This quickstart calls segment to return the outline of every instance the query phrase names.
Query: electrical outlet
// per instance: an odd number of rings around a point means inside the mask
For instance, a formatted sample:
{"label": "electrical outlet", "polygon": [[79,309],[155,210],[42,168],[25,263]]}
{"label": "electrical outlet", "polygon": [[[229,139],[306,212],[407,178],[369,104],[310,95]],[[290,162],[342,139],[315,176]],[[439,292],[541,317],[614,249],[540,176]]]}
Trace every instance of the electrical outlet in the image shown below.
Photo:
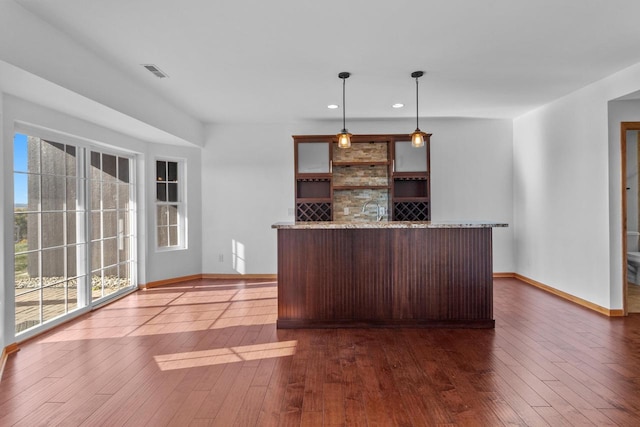
{"label": "electrical outlet", "polygon": [[288,216],[290,217],[294,216],[294,208],[288,208]]}
{"label": "electrical outlet", "polygon": [[350,213],[350,209],[348,207],[344,207],[343,213],[345,214],[343,215],[349,215]]}
{"label": "electrical outlet", "polygon": [[380,216],[382,216],[386,215],[386,207],[380,207]]}
{"label": "electrical outlet", "polygon": [[224,262],[224,256],[223,254],[219,254],[219,258],[218,256],[219,262]]}

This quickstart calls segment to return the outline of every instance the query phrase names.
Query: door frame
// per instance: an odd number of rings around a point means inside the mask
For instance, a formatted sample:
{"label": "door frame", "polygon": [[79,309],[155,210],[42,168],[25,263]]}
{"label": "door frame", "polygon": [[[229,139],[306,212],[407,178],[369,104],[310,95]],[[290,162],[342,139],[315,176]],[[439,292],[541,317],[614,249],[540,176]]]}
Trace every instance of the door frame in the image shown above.
{"label": "door frame", "polygon": [[623,311],[625,316],[629,315],[628,308],[628,285],[627,262],[627,187],[627,166],[627,131],[640,131],[640,122],[621,122],[620,133],[621,131],[621,186],[622,212],[622,254],[623,290]]}

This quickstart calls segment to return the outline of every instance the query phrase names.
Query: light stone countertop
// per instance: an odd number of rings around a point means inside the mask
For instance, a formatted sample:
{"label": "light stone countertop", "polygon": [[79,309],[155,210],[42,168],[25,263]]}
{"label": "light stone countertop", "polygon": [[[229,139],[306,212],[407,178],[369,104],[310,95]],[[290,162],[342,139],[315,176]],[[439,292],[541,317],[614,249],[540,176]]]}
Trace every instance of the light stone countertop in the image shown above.
{"label": "light stone countertop", "polygon": [[477,221],[382,221],[360,222],[329,221],[315,222],[277,222],[271,226],[275,229],[374,229],[423,228],[481,228],[508,227],[508,223],[501,223],[489,221]]}

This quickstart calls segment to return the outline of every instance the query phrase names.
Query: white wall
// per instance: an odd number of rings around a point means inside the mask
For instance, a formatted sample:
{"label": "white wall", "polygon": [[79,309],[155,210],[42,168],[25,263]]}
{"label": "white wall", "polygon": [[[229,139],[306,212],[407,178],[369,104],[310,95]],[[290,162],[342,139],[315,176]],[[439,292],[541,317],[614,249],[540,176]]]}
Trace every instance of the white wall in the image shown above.
{"label": "white wall", "polygon": [[[276,231],[269,227],[275,222],[295,219],[288,212],[294,208],[293,142],[291,134],[334,134],[342,127],[340,122],[305,122],[293,124],[241,124],[209,127],[203,154],[203,234],[207,237],[203,243],[203,273],[231,273],[264,274],[277,272]],[[512,125],[510,120],[454,119],[432,119],[421,122],[421,129],[433,134],[431,148],[433,220],[485,219],[509,223],[510,228],[494,229],[494,271],[514,272],[512,189]],[[389,120],[385,121],[348,121],[349,131],[355,134],[410,133],[415,127],[413,120]],[[244,256],[234,257],[233,241],[242,243],[245,249]],[[234,261],[237,257],[244,261],[245,270],[234,269]]]}
{"label": "white wall", "polygon": [[[75,142],[79,140],[94,145],[108,146],[134,154],[136,158],[137,196],[138,270],[138,283],[142,284],[154,281],[202,273],[201,258],[202,245],[201,222],[201,189],[200,148],[173,146],[142,141],[12,96],[4,94],[2,100],[3,131],[1,136],[2,168],[1,176],[2,180],[2,209],[0,213],[2,221],[2,278],[4,295],[0,294],[5,301],[12,301],[14,297],[14,288],[3,284],[13,284],[13,254],[12,239],[3,237],[13,235],[13,133],[16,125],[37,128],[39,132],[50,134],[52,138],[61,142]],[[189,214],[189,246],[185,250],[166,252],[156,252],[153,237],[155,230],[154,206],[155,192],[155,156],[174,157],[187,160],[187,198]],[[14,341],[13,321],[14,313],[12,304],[1,304],[3,347]]]}
{"label": "white wall", "polygon": [[514,203],[515,215],[516,271],[525,276],[604,307],[614,309],[622,309],[622,288],[621,165],[619,116],[609,119],[608,101],[635,91],[640,85],[640,64],[622,71],[514,120]]}

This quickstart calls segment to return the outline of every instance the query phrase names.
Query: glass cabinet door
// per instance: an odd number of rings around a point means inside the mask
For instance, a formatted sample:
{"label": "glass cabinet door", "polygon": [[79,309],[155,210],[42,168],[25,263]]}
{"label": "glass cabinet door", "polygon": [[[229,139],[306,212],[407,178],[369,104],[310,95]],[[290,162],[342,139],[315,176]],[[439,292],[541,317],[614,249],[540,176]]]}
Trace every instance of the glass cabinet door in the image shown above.
{"label": "glass cabinet door", "polygon": [[394,168],[395,172],[427,172],[427,164],[426,145],[417,148],[412,146],[410,141],[395,141],[395,161]]}
{"label": "glass cabinet door", "polygon": [[297,145],[297,157],[298,173],[330,173],[329,148],[329,142],[299,142]]}

